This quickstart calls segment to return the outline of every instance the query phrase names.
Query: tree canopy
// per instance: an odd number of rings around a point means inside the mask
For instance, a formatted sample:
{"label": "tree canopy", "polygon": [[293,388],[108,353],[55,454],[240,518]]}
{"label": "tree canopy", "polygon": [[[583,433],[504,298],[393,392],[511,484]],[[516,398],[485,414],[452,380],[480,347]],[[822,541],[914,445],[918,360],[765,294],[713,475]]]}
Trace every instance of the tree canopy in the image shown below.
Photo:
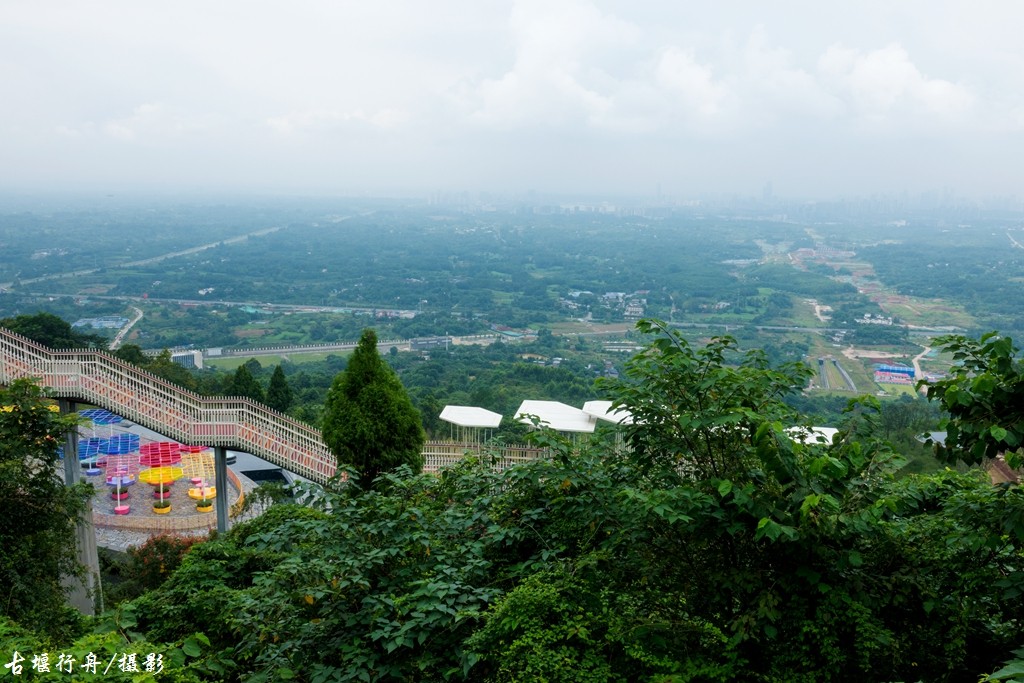
{"label": "tree canopy", "polygon": [[[949,377],[928,384],[928,398],[938,401],[949,414],[945,444],[937,447],[938,454],[954,462],[959,459],[976,464],[1007,451],[1012,453],[1024,445],[1024,365],[1019,357],[1019,350],[1010,338],[991,332],[976,340],[957,335],[942,337],[934,341],[937,346],[952,354],[956,363]],[[1016,458],[1016,466],[1024,464]]]}
{"label": "tree canopy", "polygon": [[422,448],[425,437],[419,414],[397,376],[377,352],[377,336],[371,328],[363,331],[358,345],[349,358],[347,368],[335,377],[326,399],[323,426],[324,441],[337,457],[339,465],[352,467],[359,473],[361,484],[368,488],[379,474],[407,464],[414,472],[420,472],[423,464]]}
{"label": "tree canopy", "polygon": [[60,461],[58,453],[67,432],[76,428],[76,418],[62,416],[52,410],[38,387],[29,380],[16,380],[7,388],[0,387],[0,616],[6,616],[52,635],[61,634],[69,623],[61,577],[79,573],[75,533],[77,521],[85,511],[93,487],[84,482],[71,487],[64,486],[58,472]]}
{"label": "tree canopy", "polygon": [[271,376],[266,396],[266,402],[268,406],[283,413],[287,411],[294,401],[294,395],[288,383],[283,370],[279,363],[275,368]]}
{"label": "tree canopy", "polygon": [[[884,440],[879,404],[872,396],[849,402],[839,431],[830,441],[791,433],[796,417],[781,401],[785,393],[798,390],[806,371],[797,366],[773,370],[725,336],[692,348],[664,323],[641,325],[653,338],[619,381],[604,383],[610,399],[633,415],[625,449],[612,433],[573,443],[543,429],[533,434],[546,456],[499,472],[488,454],[469,458],[437,475],[383,470],[373,487],[305,488],[305,506],[281,504],[209,541],[192,546],[170,578],[108,617],[104,651],[111,650],[111,633],[139,633],[176,658],[174,674],[188,680],[434,681],[438,680],[679,683],[691,681],[967,681],[995,670],[1022,645],[1018,627],[1024,615],[1024,489],[1015,484],[993,486],[980,469],[897,476],[902,459]],[[351,382],[377,383],[375,337],[367,333],[360,357],[352,359]],[[992,411],[959,418],[977,426],[1018,408],[992,402]],[[991,678],[1006,681],[1024,670],[1024,661],[1014,661]],[[343,403],[347,371],[336,378],[334,411]],[[1014,366],[992,367],[996,386]]]}
{"label": "tree canopy", "polygon": [[51,348],[59,349],[106,348],[106,340],[99,336],[79,332],[63,319],[53,314],[45,312],[41,312],[29,315],[21,315],[9,318],[0,319],[0,326]]}
{"label": "tree canopy", "polygon": [[249,398],[257,402],[261,403],[265,401],[265,395],[262,387],[253,375],[247,364],[242,364],[237,369],[227,389],[229,395]]}

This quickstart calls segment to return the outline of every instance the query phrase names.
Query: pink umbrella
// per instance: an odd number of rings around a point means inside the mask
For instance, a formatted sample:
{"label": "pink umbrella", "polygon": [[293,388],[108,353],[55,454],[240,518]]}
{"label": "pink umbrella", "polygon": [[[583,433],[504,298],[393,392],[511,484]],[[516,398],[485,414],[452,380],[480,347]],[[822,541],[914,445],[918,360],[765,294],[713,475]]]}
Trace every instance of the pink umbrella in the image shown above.
{"label": "pink umbrella", "polygon": [[167,466],[175,464],[181,461],[181,445],[175,442],[153,442],[145,444],[139,449],[141,456],[139,461],[141,465],[153,467]]}

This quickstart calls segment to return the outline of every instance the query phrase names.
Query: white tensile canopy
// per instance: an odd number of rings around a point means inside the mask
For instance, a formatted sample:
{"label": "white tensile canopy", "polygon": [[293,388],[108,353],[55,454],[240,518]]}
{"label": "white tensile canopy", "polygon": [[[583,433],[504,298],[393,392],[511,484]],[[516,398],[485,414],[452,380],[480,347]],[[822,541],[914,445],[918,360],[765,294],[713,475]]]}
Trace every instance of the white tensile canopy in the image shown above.
{"label": "white tensile canopy", "polygon": [[459,427],[459,440],[466,442],[479,443],[481,435],[481,430],[495,429],[499,426],[503,415],[479,407],[446,405],[440,415],[440,419],[449,423],[455,427]]}
{"label": "white tensile canopy", "polygon": [[525,424],[533,424],[532,419],[528,416],[536,416],[539,420],[541,425],[560,432],[585,433],[593,433],[596,425],[596,418],[586,412],[563,403],[552,401],[524,400],[515,414],[515,420]]}
{"label": "white tensile canopy", "polygon": [[490,428],[498,428],[503,415],[478,407],[446,405],[440,415],[440,419],[461,427]]}
{"label": "white tensile canopy", "polygon": [[633,416],[629,411],[621,408],[617,410],[612,410],[612,402],[608,400],[595,400],[584,403],[582,411],[598,419],[616,424],[633,424]]}
{"label": "white tensile canopy", "polygon": [[834,436],[838,431],[838,428],[828,427],[811,427],[809,428],[796,426],[787,428],[786,433],[794,440],[806,443],[814,444],[818,443],[831,444]]}

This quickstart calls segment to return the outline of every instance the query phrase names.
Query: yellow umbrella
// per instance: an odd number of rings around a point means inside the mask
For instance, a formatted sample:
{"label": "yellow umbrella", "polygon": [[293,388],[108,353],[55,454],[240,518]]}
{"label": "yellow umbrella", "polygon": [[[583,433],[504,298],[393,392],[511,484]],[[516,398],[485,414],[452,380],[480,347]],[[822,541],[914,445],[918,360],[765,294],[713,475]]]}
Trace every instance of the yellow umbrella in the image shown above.
{"label": "yellow umbrella", "polygon": [[165,466],[161,466],[148,469],[143,471],[138,475],[138,479],[148,484],[157,485],[161,483],[168,484],[182,477],[183,473],[182,467]]}
{"label": "yellow umbrella", "polygon": [[215,470],[213,457],[209,449],[198,453],[183,453],[182,456],[181,466],[187,478],[192,479],[199,479],[208,481],[213,479]]}

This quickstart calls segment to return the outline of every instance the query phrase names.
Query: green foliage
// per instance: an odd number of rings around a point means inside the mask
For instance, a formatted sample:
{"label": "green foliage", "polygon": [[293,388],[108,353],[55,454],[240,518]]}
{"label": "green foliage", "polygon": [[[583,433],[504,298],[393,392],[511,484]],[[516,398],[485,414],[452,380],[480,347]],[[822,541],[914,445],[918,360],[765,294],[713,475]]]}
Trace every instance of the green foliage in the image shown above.
{"label": "green foliage", "polygon": [[112,355],[124,361],[140,367],[145,367],[149,361],[143,352],[141,347],[136,344],[122,344],[119,348],[112,352]]}
{"label": "green foliage", "polygon": [[[120,633],[138,632],[182,658],[182,675],[203,674],[203,680],[416,681],[839,681],[966,680],[995,669],[1019,643],[1018,625],[1024,617],[1024,488],[990,485],[978,471],[895,477],[903,462],[879,436],[888,429],[884,409],[871,397],[848,402],[839,432],[831,442],[793,439],[783,395],[802,385],[806,370],[794,365],[771,369],[759,354],[742,354],[728,338],[695,350],[658,322],[642,324],[658,337],[630,365],[625,381],[605,384],[635,419],[626,434],[632,449],[615,448],[615,438],[570,442],[542,429],[531,436],[548,455],[496,473],[488,456],[469,458],[435,477],[401,467],[380,475],[373,489],[302,487],[292,493],[309,504],[273,503],[262,515],[190,550],[166,581],[109,617]],[[371,359],[360,359],[352,376],[374,380]],[[993,680],[1015,676],[1012,661]]]}
{"label": "green foliage", "polygon": [[[679,333],[660,321],[640,321],[636,326],[644,334],[658,334],[647,350],[630,360],[623,380],[604,380],[602,387],[616,398],[616,406],[627,408],[634,418],[625,431],[636,461],[646,471],[677,481],[731,476],[748,477],[756,464],[754,437],[760,426],[776,421],[793,421],[797,416],[782,400],[785,395],[804,385],[812,371],[803,363],[785,363],[776,369],[771,369],[765,355],[756,349],[740,356],[735,340],[729,337],[715,337],[705,347],[694,350]],[[739,360],[738,366],[729,366],[727,360]]]}
{"label": "green foliage", "polygon": [[[251,675],[279,677],[284,669],[305,680],[437,680],[455,675],[471,665],[462,645],[477,617],[499,590],[489,584],[487,548],[502,541],[500,532],[485,540],[487,500],[472,500],[446,482],[429,475],[412,476],[407,472],[383,477],[388,493],[348,488],[344,494],[322,494],[321,503],[329,514],[292,505],[275,505],[259,518],[240,526],[214,541],[195,547],[186,557],[180,570],[157,591],[142,597],[133,608],[144,630],[157,639],[179,640],[201,619],[215,649]],[[460,496],[458,505],[447,503],[451,494]]]}
{"label": "green foliage", "polygon": [[261,386],[252,373],[248,364],[242,364],[237,369],[230,384],[227,389],[227,393],[232,396],[245,397],[261,403],[265,401],[265,395]]}
{"label": "green foliage", "polygon": [[198,388],[198,383],[194,375],[187,369],[171,360],[171,355],[168,349],[164,350],[142,367],[148,371],[166,380],[193,391]]}
{"label": "green foliage", "polygon": [[152,536],[144,544],[129,549],[128,554],[130,559],[129,572],[146,590],[156,588],[180,566],[185,555],[196,543],[204,541],[204,537],[164,533]]}
{"label": "green foliage", "polygon": [[76,539],[77,521],[86,510],[93,486],[83,482],[69,488],[63,484],[58,449],[67,433],[77,427],[77,416],[63,416],[53,411],[39,388],[28,380],[17,380],[6,388],[0,387],[0,614],[52,635],[66,634],[76,621],[67,614],[62,576],[80,575],[81,569],[77,562]]}
{"label": "green foliage", "polygon": [[1013,651],[1014,657],[1005,662],[1004,666],[998,670],[982,678],[982,682],[993,681],[1009,681],[1014,683],[1018,683],[1024,680],[1024,647]]}
{"label": "green foliage", "polygon": [[0,326],[51,348],[65,349],[106,348],[106,340],[101,337],[78,332],[68,323],[59,317],[50,313],[41,312],[29,315],[21,315],[10,318],[0,319]]}
{"label": "green foliage", "polygon": [[[6,663],[12,663],[15,651],[22,658],[20,678],[32,681],[67,681],[100,680],[118,683],[136,683],[147,680],[156,680],[169,683],[199,683],[219,679],[214,676],[217,672],[205,664],[200,664],[197,659],[209,645],[209,640],[200,632],[174,643],[153,643],[134,631],[134,618],[126,613],[118,625],[101,620],[95,633],[84,635],[72,640],[54,641],[38,635],[0,615],[0,642],[4,649]],[[45,656],[49,671],[33,671],[33,657]],[[70,670],[58,667],[61,655],[71,659]],[[89,662],[95,663],[95,670],[89,668]]]}
{"label": "green foliage", "polygon": [[990,332],[975,340],[960,336],[946,336],[934,340],[936,346],[952,354],[955,364],[949,377],[927,385],[928,398],[939,402],[950,416],[945,426],[947,433],[945,445],[937,445],[936,450],[940,457],[950,462],[961,460],[970,464],[976,464],[1007,451],[1017,451],[1024,443],[1024,366],[1017,356],[1019,352],[1010,338]]}
{"label": "green foliage", "polygon": [[484,628],[475,633],[467,644],[496,665],[489,679],[496,681],[545,680],[553,682],[600,682],[626,679],[613,674],[613,665],[605,656],[605,646],[612,608],[600,584],[591,586],[568,572],[551,571],[532,575],[499,602]]}
{"label": "green foliage", "polygon": [[294,401],[294,395],[288,383],[280,363],[275,368],[270,380],[266,396],[266,404],[270,407],[280,412],[285,413],[290,408]]}
{"label": "green foliage", "polygon": [[353,467],[359,472],[361,486],[370,487],[379,474],[406,465],[418,472],[423,466],[422,448],[425,438],[419,415],[397,376],[381,358],[377,350],[377,338],[372,329],[366,329],[349,360],[348,367],[335,378],[327,397],[322,429],[325,442],[338,458],[339,464]]}

